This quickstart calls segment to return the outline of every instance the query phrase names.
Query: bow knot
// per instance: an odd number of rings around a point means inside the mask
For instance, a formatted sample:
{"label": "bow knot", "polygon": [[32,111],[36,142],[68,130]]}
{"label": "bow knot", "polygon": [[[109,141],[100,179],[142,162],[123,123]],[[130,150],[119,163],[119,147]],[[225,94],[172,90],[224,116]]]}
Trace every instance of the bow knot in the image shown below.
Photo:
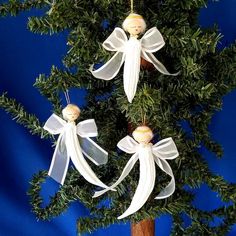
{"label": "bow knot", "polygon": [[157,51],[162,48],[165,44],[164,40],[161,34],[156,27],[152,27],[154,28],[149,29],[140,40],[134,37],[130,37],[129,41],[124,31],[120,28],[115,28],[111,35],[104,41],[103,46],[106,50],[116,52],[110,60],[98,69],[94,71],[93,69],[93,65],[91,66],[90,71],[94,77],[105,80],[110,80],[114,78],[118,73],[124,62],[124,71],[123,75],[124,89],[127,96],[129,102],[131,103],[135,95],[137,88],[139,78],[140,66],[141,62],[141,57],[147,61],[153,64],[156,69],[163,74],[168,75],[176,75],[179,73],[173,74],[169,73],[165,67],[152,53]]}
{"label": "bow knot", "polygon": [[133,154],[122,171],[121,175],[117,181],[110,187],[100,191],[96,192],[93,197],[97,197],[103,194],[108,191],[113,189],[123,181],[131,171],[138,159],[140,162],[140,173],[139,182],[131,203],[129,207],[118,219],[121,219],[129,215],[134,213],[140,209],[145,203],[153,190],[155,184],[156,176],[155,163],[167,174],[171,177],[171,181],[168,184],[158,195],[155,199],[163,199],[168,197],[172,195],[175,190],[175,181],[173,173],[171,168],[166,160],[167,159],[173,159],[178,156],[178,152],[172,138],[163,139],[154,145],[146,144],[146,145],[137,143],[132,137],[128,136],[119,141],[117,145],[120,149],[129,154]]}
{"label": "bow knot", "polygon": [[[105,64],[98,69],[93,72],[93,65],[90,69],[91,73],[97,78],[106,80],[110,80],[115,77],[118,73],[122,65],[125,60],[126,55],[126,45],[129,40],[128,39],[123,29],[117,27],[108,38],[104,41],[103,46],[106,50],[116,52],[114,56]],[[141,55],[144,59],[153,64],[156,69],[163,74],[168,75],[177,75],[178,73],[173,74],[169,73],[163,64],[159,61],[156,58],[152,53],[157,51],[161,49],[165,44],[164,40],[161,34],[155,26],[146,32],[140,40],[141,46]]]}
{"label": "bow knot", "polygon": [[[89,182],[93,183],[97,183],[97,185],[103,187],[107,185],[104,185],[96,179],[92,182],[91,180],[95,175],[90,168],[82,156],[82,153],[93,162],[97,165],[104,164],[107,162],[107,152],[94,142],[90,137],[97,137],[97,127],[95,121],[92,119],[85,120],[77,124],[76,126],[74,122],[67,122],[55,114],[52,114],[45,124],[43,128],[52,134],[59,134],[59,135],[48,174],[58,182],[63,184],[65,179],[70,159],[71,159],[77,169],[83,170],[81,165],[83,164],[86,170],[91,172],[89,173],[92,175],[87,178]],[[89,175],[85,173],[84,174],[80,173],[86,178]],[[82,158],[79,164],[78,158]]]}
{"label": "bow knot", "polygon": [[[157,199],[162,199],[166,198],[170,196],[174,193],[175,189],[175,181],[173,173],[171,168],[167,161],[168,160],[175,159],[179,154],[176,146],[172,138],[167,138],[158,142],[154,145],[150,145],[149,147],[151,148],[154,160],[161,170],[171,177],[171,180],[167,186],[160,192],[156,198]],[[138,149],[143,148],[142,144],[138,144],[132,137],[128,136],[127,136],[121,140],[118,144],[117,146],[122,150],[127,153],[132,154],[137,153]]]}

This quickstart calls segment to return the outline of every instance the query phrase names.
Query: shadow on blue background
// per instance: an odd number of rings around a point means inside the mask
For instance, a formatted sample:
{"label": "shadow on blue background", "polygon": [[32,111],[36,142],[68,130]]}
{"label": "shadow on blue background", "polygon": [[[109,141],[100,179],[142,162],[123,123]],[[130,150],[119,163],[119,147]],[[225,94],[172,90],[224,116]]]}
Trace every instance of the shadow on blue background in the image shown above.
{"label": "shadow on blue background", "polygon": [[[53,151],[48,141],[30,135],[26,129],[12,121],[4,111],[0,110],[1,134],[1,140],[0,151],[1,155],[0,190],[0,236],[6,236],[47,236],[51,235],[68,236],[76,235],[76,219],[80,216],[89,214],[83,205],[78,202],[71,205],[69,209],[60,216],[50,221],[37,221],[35,216],[31,211],[26,193],[29,187],[29,182],[34,174],[41,170],[48,170]],[[61,60],[66,53],[66,32],[54,36],[37,35],[30,32],[26,29],[27,17],[37,13],[32,12],[21,14],[17,17],[0,18],[0,93],[7,90],[10,96],[21,102],[28,111],[37,115],[43,123],[51,114],[51,107],[47,100],[32,86],[36,78],[40,73],[49,74],[52,64],[62,68]],[[236,99],[236,91],[224,98],[223,110],[215,114],[213,121],[210,127],[213,137],[224,146],[224,156],[222,160],[218,160],[210,153],[203,149],[203,154],[206,158],[212,171],[221,175],[227,180],[236,183],[235,171],[236,167],[234,145],[235,147],[236,115],[235,103]],[[211,26],[217,22],[220,30],[226,36],[222,41],[222,46],[227,45],[236,39],[236,24],[234,18],[236,6],[236,0],[223,0],[218,3],[209,3],[208,8],[202,10],[199,21],[201,26]],[[201,209],[209,210],[218,207],[223,204],[216,195],[207,186],[203,185],[199,190],[194,190],[197,194],[194,204]],[[91,234],[97,236],[112,235],[119,235],[126,236],[130,235],[130,225],[128,224],[113,225],[106,229],[101,229]],[[165,215],[156,220],[156,236],[169,236],[172,219],[170,215]],[[84,91],[73,90],[72,95],[72,102],[77,103],[80,107],[83,103]],[[46,194],[53,194],[51,189],[46,186],[42,191]],[[236,226],[229,235],[236,235]]]}

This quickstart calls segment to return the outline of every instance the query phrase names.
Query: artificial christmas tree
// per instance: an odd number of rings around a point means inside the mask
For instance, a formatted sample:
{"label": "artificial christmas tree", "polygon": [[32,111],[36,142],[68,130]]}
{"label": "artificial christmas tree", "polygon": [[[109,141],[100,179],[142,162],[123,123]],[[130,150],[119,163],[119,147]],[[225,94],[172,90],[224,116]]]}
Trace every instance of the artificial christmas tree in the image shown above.
{"label": "artificial christmas tree", "polygon": [[[48,33],[58,32],[65,29],[69,29],[68,43],[70,48],[63,62],[67,68],[64,72],[53,67],[51,75],[47,78],[43,75],[39,76],[35,84],[42,94],[47,97],[52,104],[55,112],[59,115],[61,110],[60,92],[75,87],[88,88],[87,101],[87,109],[82,113],[82,118],[89,118],[94,117],[99,127],[99,143],[109,151],[110,157],[108,164],[95,170],[103,182],[110,185],[121,173],[129,157],[123,153],[116,153],[116,143],[126,135],[129,122],[134,127],[145,121],[150,127],[155,127],[156,139],[173,137],[181,155],[171,163],[176,181],[176,190],[173,196],[164,201],[152,199],[169,183],[169,177],[161,172],[157,173],[157,184],[149,200],[138,212],[128,218],[133,222],[155,217],[167,212],[171,213],[174,219],[172,231],[174,235],[224,235],[232,224],[236,221],[234,211],[236,185],[229,184],[220,177],[211,173],[206,163],[198,151],[201,144],[218,155],[222,154],[220,147],[211,138],[207,128],[214,111],[221,108],[222,96],[234,89],[236,85],[235,56],[235,45],[220,51],[215,48],[220,38],[216,30],[200,30],[197,24],[197,14],[200,8],[204,5],[205,1],[142,1],[137,4],[137,9],[145,18],[151,26],[156,25],[165,38],[166,46],[157,55],[170,71],[181,71],[177,77],[165,76],[156,71],[141,70],[140,78],[137,92],[132,104],[129,104],[124,94],[123,87],[121,80],[122,72],[116,77],[115,84],[97,80],[91,76],[88,70],[89,66],[99,59],[104,63],[109,55],[99,47],[104,39],[109,35],[116,25],[128,15],[129,3],[125,1],[101,1],[54,1],[52,5],[43,1],[30,1],[20,2],[14,1],[0,7],[1,14],[14,13],[34,7],[43,8],[48,7],[46,16],[39,18],[31,18],[28,24],[33,32]],[[49,206],[44,209],[40,206],[42,201],[39,195],[40,185],[48,173],[41,172],[33,178],[30,192],[33,208],[39,218],[46,219],[58,215],[67,207],[69,202],[79,200],[91,209],[91,218],[79,218],[78,227],[79,232],[91,231],[98,227],[106,226],[118,221],[116,217],[127,208],[137,186],[139,175],[136,167],[118,188],[118,192],[110,192],[102,199],[111,199],[110,207],[97,207],[101,199],[91,199],[91,185],[84,182],[79,174],[73,168],[69,171],[67,180],[57,195],[53,197]],[[184,187],[197,187],[203,182],[208,184],[213,190],[217,191],[224,201],[233,201],[228,207],[218,209],[212,212],[205,212],[191,207],[191,202],[194,196]],[[35,134],[48,137],[37,118],[24,112],[23,108],[3,94],[0,101],[1,107],[17,117],[17,121],[28,127]],[[214,216],[224,216],[224,222],[219,226],[211,228],[210,223]],[[192,220],[191,224],[185,228],[182,224],[182,213],[187,214]],[[191,128],[191,136],[182,125],[183,121],[188,123]],[[70,68],[76,67],[77,71],[72,73]],[[109,23],[109,28],[104,27],[105,21]],[[125,189],[126,184],[130,184],[130,189]]]}

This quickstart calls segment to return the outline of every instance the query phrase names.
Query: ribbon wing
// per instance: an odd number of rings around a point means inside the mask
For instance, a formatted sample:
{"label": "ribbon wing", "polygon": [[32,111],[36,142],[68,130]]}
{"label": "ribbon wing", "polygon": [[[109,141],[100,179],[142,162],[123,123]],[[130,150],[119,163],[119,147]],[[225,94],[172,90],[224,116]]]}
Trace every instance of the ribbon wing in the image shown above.
{"label": "ribbon wing", "polygon": [[87,137],[96,137],[98,135],[97,128],[96,124],[94,119],[88,119],[78,123],[76,129],[77,134],[84,138]]}
{"label": "ribbon wing", "polygon": [[144,51],[149,52],[155,52],[161,49],[165,44],[164,40],[161,34],[156,27],[152,27],[154,28],[149,29],[144,35],[141,40],[141,44]]}
{"label": "ribbon wing", "polygon": [[106,50],[111,51],[116,51],[115,55],[106,63],[98,69],[94,71],[93,70],[93,66],[91,66],[90,71],[93,75],[94,77],[105,80],[110,80],[115,77],[118,73],[125,59],[124,50],[125,44],[128,40],[126,35],[122,29],[120,28],[115,28],[111,35],[104,41],[103,46]]}
{"label": "ribbon wing", "polygon": [[126,41],[127,43],[128,39],[125,33],[121,28],[117,27],[116,27],[110,36],[104,41],[103,46],[106,50],[111,51],[118,51],[123,52],[124,50],[124,46]]}
{"label": "ribbon wing", "polygon": [[64,129],[67,122],[65,121],[55,114],[52,114],[46,122],[43,128],[52,134],[60,134],[58,138],[56,146],[50,166],[48,174],[51,177],[56,181],[63,185],[66,175],[68,169],[69,161],[70,160],[67,154],[66,146],[64,138],[65,138],[64,133]]}
{"label": "ribbon wing", "polygon": [[54,134],[59,134],[63,131],[64,127],[67,123],[66,121],[65,121],[61,118],[55,114],[52,114],[48,119],[45,124],[43,128],[49,132],[49,133]]}
{"label": "ribbon wing", "polygon": [[175,159],[179,154],[176,146],[172,138],[166,138],[154,145],[152,150],[154,155],[154,159],[157,165],[167,174],[171,177],[171,180],[164,190],[161,191],[155,199],[163,199],[168,197],[172,195],[175,190],[175,179],[171,168],[166,159]]}
{"label": "ribbon wing", "polygon": [[117,145],[119,149],[120,149],[125,152],[131,154],[135,153],[137,148],[139,144],[131,137],[127,135],[127,136],[120,140]]}
{"label": "ribbon wing", "polygon": [[179,154],[176,146],[172,138],[168,138],[164,139],[155,144],[152,149],[154,155],[161,159],[175,159]]}
{"label": "ribbon wing", "polygon": [[156,69],[163,74],[167,75],[171,75],[175,76],[179,74],[179,72],[177,73],[172,74],[168,72],[168,71],[165,67],[152,53],[157,51],[161,49],[165,44],[164,40],[161,34],[156,27],[152,27],[154,28],[149,29],[142,38],[141,40],[142,48],[141,57],[153,64]]}
{"label": "ribbon wing", "polygon": [[97,165],[106,164],[108,160],[108,153],[103,149],[96,143],[91,139],[90,138],[90,137],[94,137],[98,135],[96,123],[95,123],[94,119],[88,119],[78,123],[77,128],[77,133],[79,136],[79,141],[83,154],[94,163]]}

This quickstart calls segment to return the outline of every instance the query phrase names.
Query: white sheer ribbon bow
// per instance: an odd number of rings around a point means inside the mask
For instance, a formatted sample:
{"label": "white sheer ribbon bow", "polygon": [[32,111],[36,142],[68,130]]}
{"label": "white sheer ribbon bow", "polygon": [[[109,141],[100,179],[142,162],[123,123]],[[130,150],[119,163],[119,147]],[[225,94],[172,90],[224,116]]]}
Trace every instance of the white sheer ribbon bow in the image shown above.
{"label": "white sheer ribbon bow", "polygon": [[117,219],[121,219],[137,211],[144,205],[151,193],[154,187],[156,174],[155,163],[159,166],[161,170],[171,177],[171,181],[169,183],[158,195],[155,199],[162,199],[166,198],[170,196],[174,193],[175,189],[175,179],[172,170],[170,166],[166,160],[175,159],[179,154],[175,144],[172,138],[167,138],[160,141],[154,145],[150,144],[145,145],[137,143],[132,137],[127,136],[119,142],[117,146],[126,153],[133,154],[123,170],[122,174],[119,178],[110,188],[95,192],[93,197],[97,197],[103,194],[109,190],[114,189],[118,184],[122,182],[125,177],[129,174],[137,160],[139,159],[140,163],[140,176],[138,186],[136,190],[129,208]]}
{"label": "white sheer ribbon bow", "polygon": [[78,122],[77,127],[74,122],[67,122],[55,114],[52,114],[45,124],[43,128],[52,134],[59,134],[55,150],[53,156],[48,175],[50,176],[58,182],[63,184],[66,176],[70,159],[71,159],[73,163],[76,168],[85,179],[89,182],[98,186],[108,187],[100,181],[96,176],[84,158],[82,153],[93,162],[97,165],[104,164],[108,161],[108,156],[107,152],[94,142],[90,137],[94,137],[97,136],[97,129],[95,121],[91,119],[86,120],[79,123]]}
{"label": "white sheer ribbon bow", "polygon": [[131,102],[135,94],[138,81],[139,77],[140,65],[140,57],[144,58],[144,59],[153,64],[156,69],[163,74],[168,75],[177,75],[178,73],[173,74],[169,73],[165,67],[152,53],[157,51],[161,49],[165,44],[164,40],[161,34],[155,26],[146,32],[143,37],[139,40],[133,37],[128,40],[128,39],[123,29],[119,28],[115,28],[111,35],[104,41],[103,46],[106,50],[116,52],[112,58],[105,64],[98,69],[93,72],[93,65],[90,70],[94,77],[105,80],[110,80],[115,77],[118,73],[123,63],[125,62],[124,69],[124,88],[128,98],[129,102]]}

